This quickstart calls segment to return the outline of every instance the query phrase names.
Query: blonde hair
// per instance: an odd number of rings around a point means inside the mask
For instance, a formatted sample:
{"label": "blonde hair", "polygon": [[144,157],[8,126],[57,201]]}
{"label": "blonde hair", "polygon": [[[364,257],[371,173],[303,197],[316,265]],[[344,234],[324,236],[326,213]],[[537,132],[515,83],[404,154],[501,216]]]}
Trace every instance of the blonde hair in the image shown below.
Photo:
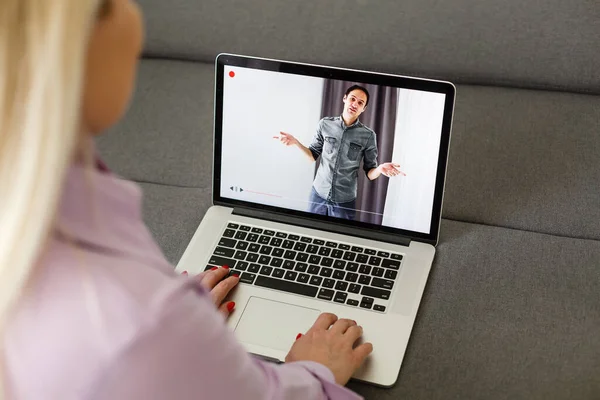
{"label": "blonde hair", "polygon": [[[2,366],[4,341],[2,334],[10,312],[22,293],[52,229],[65,176],[80,140],[80,121],[82,90],[88,39],[100,0],[0,0],[0,367]],[[3,381],[0,369],[0,398],[4,397]]]}

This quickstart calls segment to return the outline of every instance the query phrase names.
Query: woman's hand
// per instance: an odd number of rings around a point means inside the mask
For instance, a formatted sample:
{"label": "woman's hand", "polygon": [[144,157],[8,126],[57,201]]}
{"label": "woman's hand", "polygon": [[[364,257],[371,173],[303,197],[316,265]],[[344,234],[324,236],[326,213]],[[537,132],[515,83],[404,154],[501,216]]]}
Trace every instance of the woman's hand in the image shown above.
{"label": "woman's hand", "polygon": [[[227,277],[229,273],[229,267],[225,266],[220,268],[215,267],[211,270],[205,271],[192,279],[199,279],[202,285],[203,285],[209,290],[214,303],[218,310],[227,317],[235,309],[235,302],[230,301],[223,304],[224,300],[231,291],[239,282],[239,278],[238,274]],[[183,273],[187,276],[187,271]]]}

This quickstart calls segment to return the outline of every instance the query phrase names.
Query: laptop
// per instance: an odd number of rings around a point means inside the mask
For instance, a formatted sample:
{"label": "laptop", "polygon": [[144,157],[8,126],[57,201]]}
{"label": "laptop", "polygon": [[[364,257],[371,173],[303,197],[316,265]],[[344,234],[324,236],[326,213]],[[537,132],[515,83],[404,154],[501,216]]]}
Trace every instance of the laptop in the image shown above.
{"label": "laptop", "polygon": [[374,350],[352,379],[387,387],[396,383],[434,256],[439,233],[449,144],[456,88],[448,82],[221,53],[216,59],[213,184],[212,202],[177,266],[177,271],[187,270],[191,275],[224,264],[240,276],[240,283],[230,296],[237,306],[227,322],[236,336],[250,353],[275,362],[283,362],[298,334],[308,331],[320,313],[328,312],[357,321],[364,329],[363,341],[372,342]]}

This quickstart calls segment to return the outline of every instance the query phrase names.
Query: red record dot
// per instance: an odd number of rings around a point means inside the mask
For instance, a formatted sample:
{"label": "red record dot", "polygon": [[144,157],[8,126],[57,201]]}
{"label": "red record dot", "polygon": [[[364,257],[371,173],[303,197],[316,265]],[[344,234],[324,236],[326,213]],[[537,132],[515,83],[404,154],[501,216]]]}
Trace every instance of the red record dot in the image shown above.
{"label": "red record dot", "polygon": [[235,75],[235,72],[234,71],[230,71],[229,74],[229,75],[232,79]]}

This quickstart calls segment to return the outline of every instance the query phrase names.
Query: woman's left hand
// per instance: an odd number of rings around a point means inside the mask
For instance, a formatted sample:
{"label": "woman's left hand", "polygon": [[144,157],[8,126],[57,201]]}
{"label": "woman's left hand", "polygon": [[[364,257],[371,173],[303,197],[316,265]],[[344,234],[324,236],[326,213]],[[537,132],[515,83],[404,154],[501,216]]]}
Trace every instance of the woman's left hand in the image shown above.
{"label": "woman's left hand", "polygon": [[235,307],[235,302],[230,301],[223,303],[224,300],[231,291],[239,282],[239,276],[235,275],[227,277],[230,271],[228,267],[214,268],[216,269],[205,271],[192,279],[200,279],[202,284],[209,290],[214,303],[219,311],[228,317]]}

